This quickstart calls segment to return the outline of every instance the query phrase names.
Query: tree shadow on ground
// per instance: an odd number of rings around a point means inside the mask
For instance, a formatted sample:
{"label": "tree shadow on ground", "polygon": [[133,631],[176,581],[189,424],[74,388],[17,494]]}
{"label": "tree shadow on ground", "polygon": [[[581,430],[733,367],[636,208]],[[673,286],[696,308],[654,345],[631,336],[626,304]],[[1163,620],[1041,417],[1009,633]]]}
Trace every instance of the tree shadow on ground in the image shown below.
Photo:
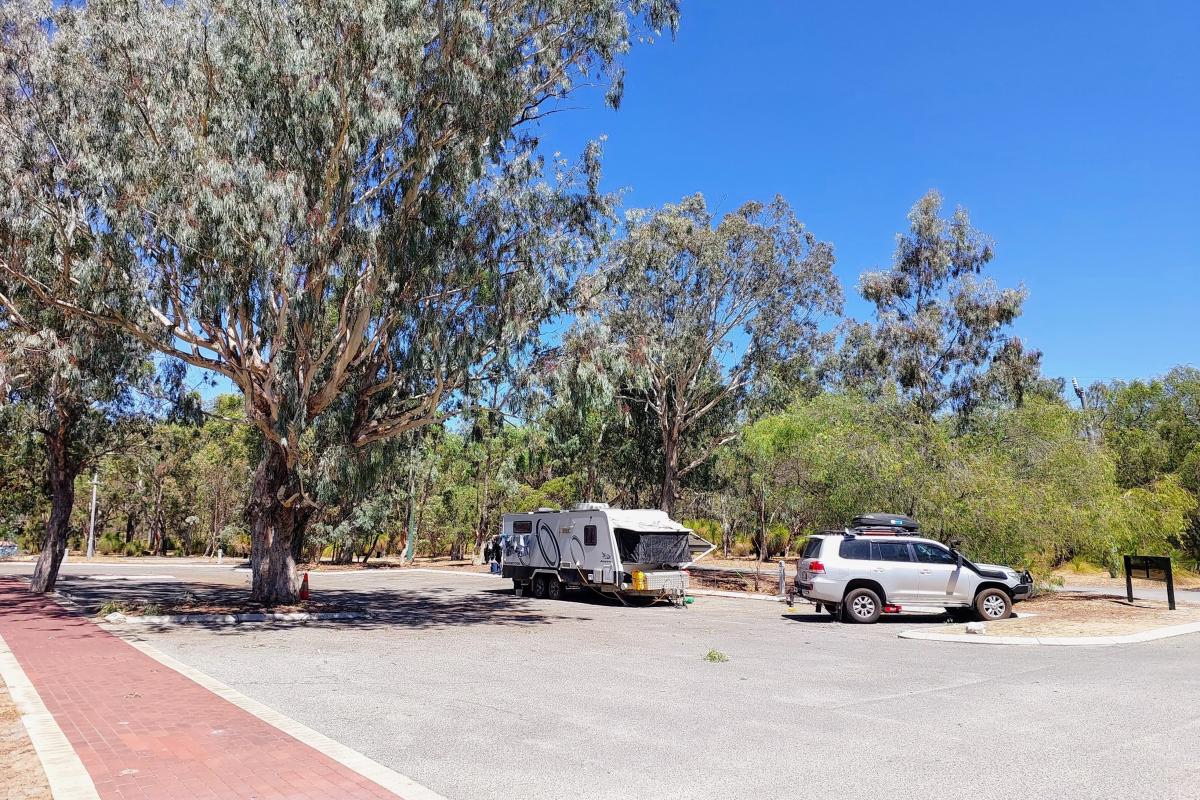
{"label": "tree shadow on ground", "polygon": [[[514,596],[510,588],[466,592],[443,587],[378,587],[345,589],[322,587],[314,611],[362,612],[368,616],[354,619],[252,622],[196,621],[167,625],[125,622],[119,627],[126,631],[163,631],[181,627],[214,629],[230,633],[264,628],[283,629],[294,627],[364,630],[393,628],[428,629],[451,627],[503,625],[534,626],[562,620],[590,622],[593,618],[579,613],[579,609],[600,603],[559,601],[565,613],[554,613],[552,602]],[[95,617],[108,602],[142,606],[151,604],[163,607],[161,613],[254,613],[264,610],[250,603],[247,588],[188,582],[147,581],[125,586],[95,585],[83,580],[62,581],[60,589],[86,615]],[[185,612],[171,608],[185,602],[198,608],[215,607],[212,611]]]}
{"label": "tree shadow on ground", "polygon": [[[882,615],[875,624],[943,624],[950,620],[949,616],[944,613],[931,613],[927,614],[894,614]],[[814,611],[805,613],[785,613],[780,616],[785,620],[796,623],[823,624],[843,624],[827,613]]]}
{"label": "tree shadow on ground", "polygon": [[[560,600],[556,601],[544,600],[535,602],[548,603],[565,603],[580,606],[615,607],[626,607],[642,609],[663,609],[672,607],[664,600],[657,601],[652,603],[631,601],[624,601],[612,595],[603,593],[594,589],[583,587],[566,590]],[[483,589],[482,593],[486,594],[507,596],[513,599],[514,595],[511,587]],[[533,599],[526,595],[524,599]]]}

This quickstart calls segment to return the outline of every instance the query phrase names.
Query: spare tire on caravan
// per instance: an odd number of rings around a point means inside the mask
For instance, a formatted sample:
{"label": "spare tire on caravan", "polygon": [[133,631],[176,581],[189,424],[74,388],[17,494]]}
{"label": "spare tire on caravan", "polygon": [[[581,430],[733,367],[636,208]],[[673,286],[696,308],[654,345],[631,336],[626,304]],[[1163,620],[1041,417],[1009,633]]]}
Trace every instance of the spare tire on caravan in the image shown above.
{"label": "spare tire on caravan", "polygon": [[567,588],[588,588],[607,595],[679,601],[687,594],[688,577],[683,568],[713,549],[713,545],[659,510],[611,508],[604,503],[586,503],[569,510],[540,509],[536,512],[503,514],[501,536],[501,576],[513,580],[515,593],[558,599]]}

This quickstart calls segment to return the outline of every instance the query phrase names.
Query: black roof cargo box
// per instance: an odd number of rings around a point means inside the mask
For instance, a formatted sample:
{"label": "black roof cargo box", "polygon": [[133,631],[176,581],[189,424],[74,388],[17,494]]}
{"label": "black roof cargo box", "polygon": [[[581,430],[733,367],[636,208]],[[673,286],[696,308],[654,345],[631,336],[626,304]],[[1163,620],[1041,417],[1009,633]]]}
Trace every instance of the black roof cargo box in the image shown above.
{"label": "black roof cargo box", "polygon": [[917,521],[905,515],[881,513],[871,513],[858,516],[851,523],[852,528],[895,528],[910,532],[919,531],[919,525]]}

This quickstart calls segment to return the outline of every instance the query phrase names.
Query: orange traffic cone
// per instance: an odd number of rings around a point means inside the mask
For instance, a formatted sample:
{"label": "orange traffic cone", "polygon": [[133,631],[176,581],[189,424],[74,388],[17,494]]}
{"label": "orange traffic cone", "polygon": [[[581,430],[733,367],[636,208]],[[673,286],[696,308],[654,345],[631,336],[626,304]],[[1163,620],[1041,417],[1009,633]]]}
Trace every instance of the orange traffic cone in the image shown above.
{"label": "orange traffic cone", "polygon": [[309,574],[305,571],[299,593],[299,598],[303,601],[308,600],[310,595],[309,580]]}

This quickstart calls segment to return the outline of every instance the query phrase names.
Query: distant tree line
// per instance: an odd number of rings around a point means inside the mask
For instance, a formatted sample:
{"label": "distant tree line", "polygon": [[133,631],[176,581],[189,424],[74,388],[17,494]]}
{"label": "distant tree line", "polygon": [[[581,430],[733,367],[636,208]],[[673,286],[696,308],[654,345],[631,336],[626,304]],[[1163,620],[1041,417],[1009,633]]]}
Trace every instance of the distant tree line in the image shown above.
{"label": "distant tree line", "polygon": [[[873,509],[913,513],[942,538],[962,537],[979,557],[1050,567],[1078,557],[1108,566],[1133,548],[1197,553],[1198,396],[1196,370],[1182,367],[1157,380],[1091,386],[1086,410],[1066,403],[1062,382],[1041,375],[1041,354],[1010,334],[1026,295],[985,277],[996,250],[961,208],[946,214],[936,191],[916,202],[889,268],[863,273],[856,291],[875,308],[870,320],[844,320],[832,246],[806,227],[783,198],[748,203],[718,218],[698,193],[657,209],[619,213],[619,196],[600,191],[600,143],[568,161],[541,142],[538,120],[588,84],[619,105],[625,52],[678,27],[677,0],[468,3],[301,2],[249,8],[197,1],[130,7],[116,0],[71,4],[16,0],[0,5],[0,531],[40,553],[32,588],[50,590],[67,546],[82,547],[94,475],[100,552],[249,555],[254,599],[273,604],[296,599],[298,562],[323,556],[345,561],[403,552],[477,557],[503,512],[591,500],[661,508],[713,535],[726,553],[785,554],[807,533]],[[185,365],[237,387],[203,406],[188,384]]]}

